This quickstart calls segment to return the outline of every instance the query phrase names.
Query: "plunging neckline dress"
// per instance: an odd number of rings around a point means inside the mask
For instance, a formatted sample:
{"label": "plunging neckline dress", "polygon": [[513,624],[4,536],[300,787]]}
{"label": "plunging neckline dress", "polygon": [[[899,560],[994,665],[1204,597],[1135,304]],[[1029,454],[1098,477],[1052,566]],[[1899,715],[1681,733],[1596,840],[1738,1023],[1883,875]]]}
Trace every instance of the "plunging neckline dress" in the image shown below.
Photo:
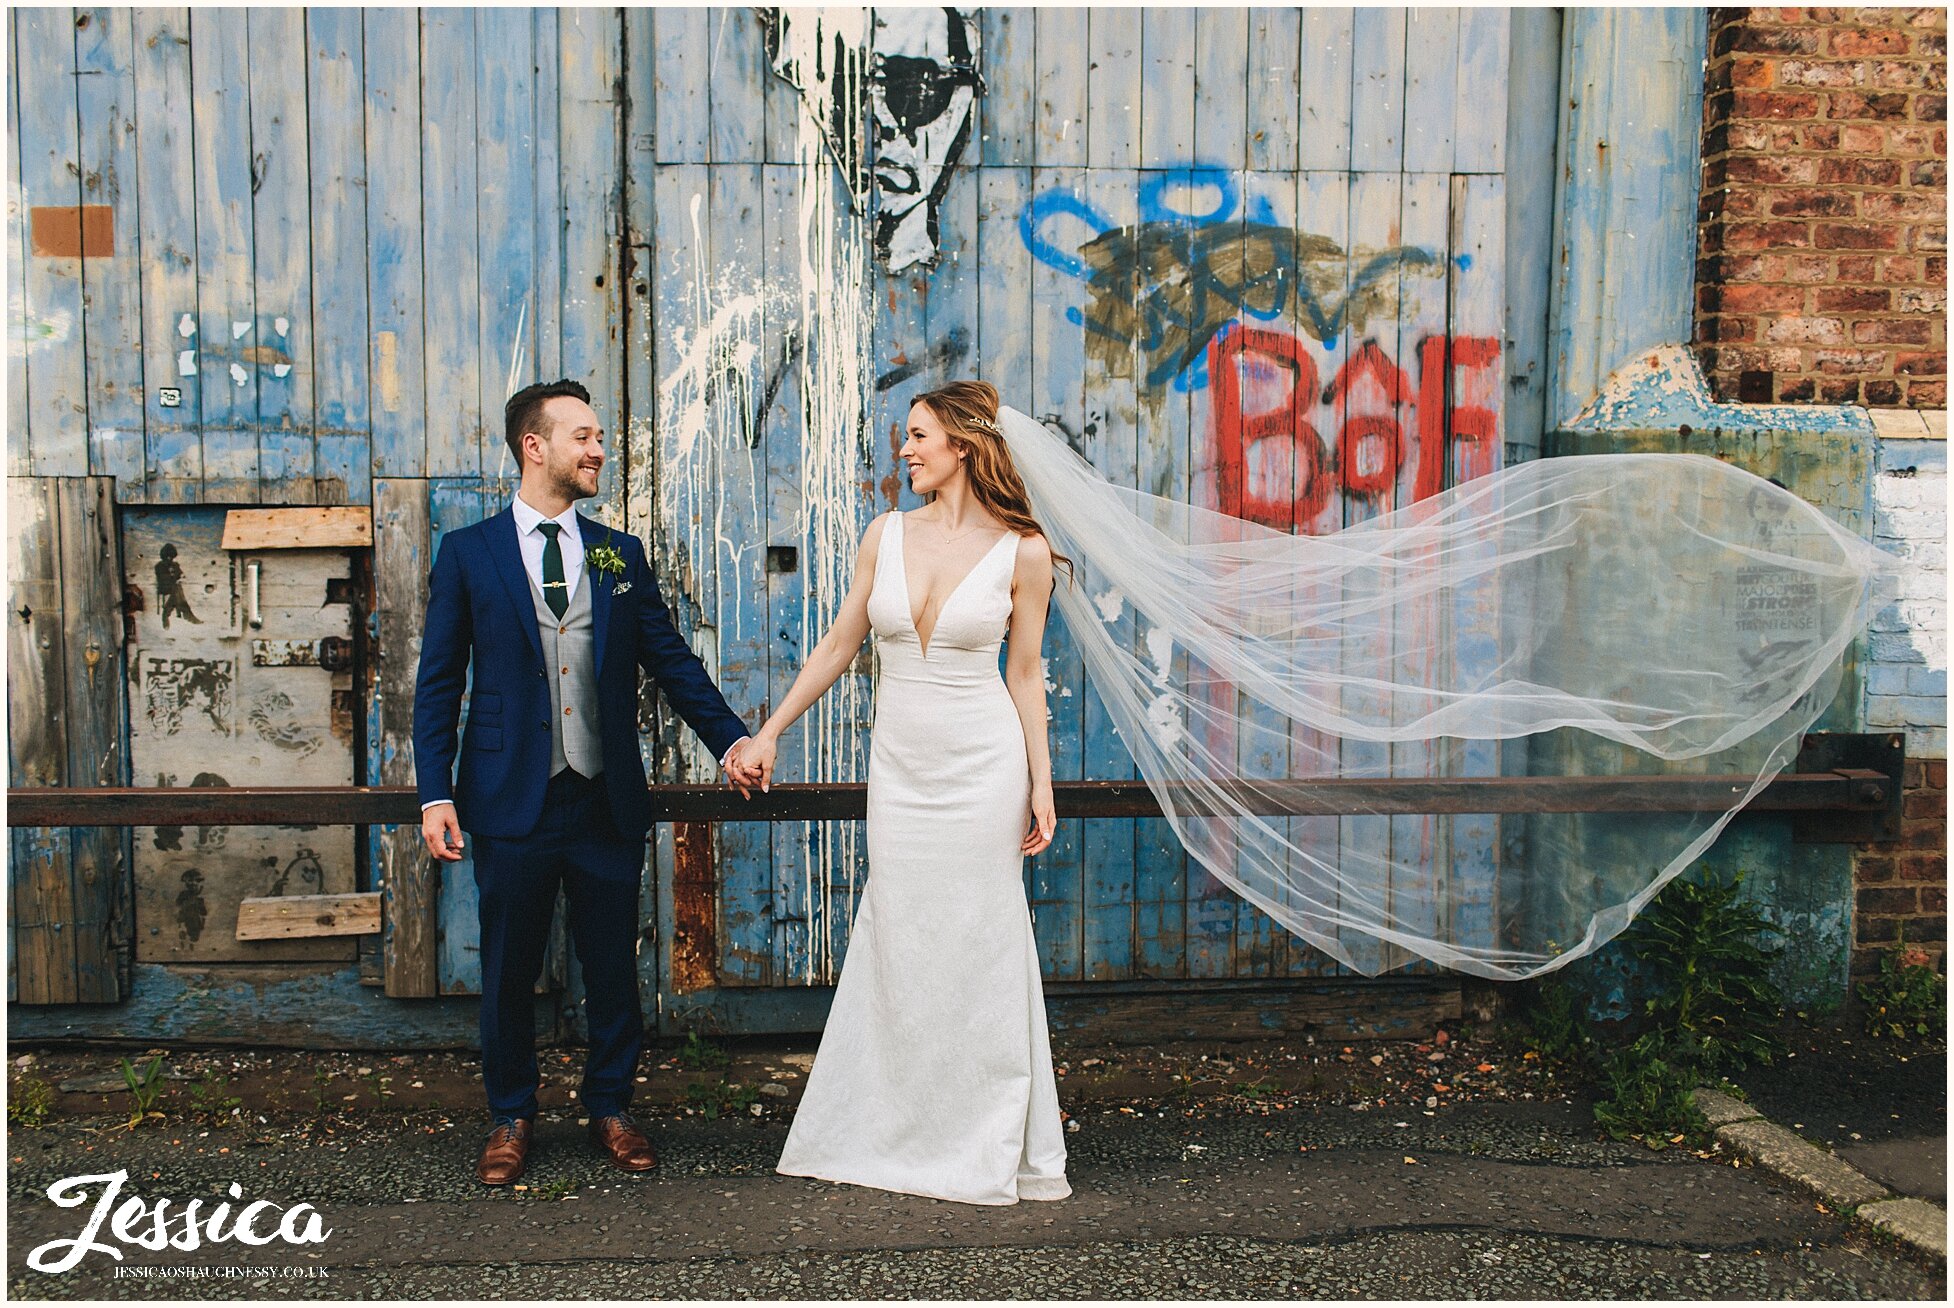
{"label": "plunging neckline dress", "polygon": [[1001,538],[944,599],[926,649],[912,619],[903,547],[903,514],[890,514],[878,545],[868,611],[879,661],[867,788],[867,874],[826,1025],[777,1171],[974,1204],[996,1205],[1066,1198],[1065,1148],[1020,845],[1028,823],[1030,781],[1022,725],[999,670],[999,648],[1009,626],[1016,534]]}

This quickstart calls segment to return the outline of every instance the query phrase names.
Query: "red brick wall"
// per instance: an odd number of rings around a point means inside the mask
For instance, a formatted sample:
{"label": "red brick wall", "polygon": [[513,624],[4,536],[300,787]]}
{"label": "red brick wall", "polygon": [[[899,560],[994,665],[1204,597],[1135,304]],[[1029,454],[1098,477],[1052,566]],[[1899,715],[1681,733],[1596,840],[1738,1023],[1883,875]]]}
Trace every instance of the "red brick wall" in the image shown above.
{"label": "red brick wall", "polygon": [[1945,407],[1946,12],[1941,9],[1727,8],[1710,11],[1704,113],[1704,173],[1699,212],[1696,342],[1710,386],[1720,398],[1750,402],[1798,401],[1920,408]]}
{"label": "red brick wall", "polygon": [[1920,943],[1939,958],[1944,973],[1947,911],[1946,847],[1947,843],[1946,762],[1942,760],[1909,760],[1905,770],[1903,839],[1891,844],[1861,844],[1855,866],[1857,897],[1852,971],[1857,975],[1877,971],[1879,953],[1894,943],[1903,928],[1907,943]]}

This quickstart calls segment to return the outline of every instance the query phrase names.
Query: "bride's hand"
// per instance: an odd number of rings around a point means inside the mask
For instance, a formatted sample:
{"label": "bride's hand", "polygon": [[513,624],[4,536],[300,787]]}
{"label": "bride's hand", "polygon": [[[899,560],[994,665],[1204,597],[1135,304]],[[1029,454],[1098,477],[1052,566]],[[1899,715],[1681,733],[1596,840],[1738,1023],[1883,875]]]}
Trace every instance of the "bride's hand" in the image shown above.
{"label": "bride's hand", "polygon": [[739,762],[746,781],[750,784],[757,782],[764,793],[769,791],[771,776],[776,762],[778,742],[777,738],[763,732],[742,745]]}
{"label": "bride's hand", "polygon": [[1056,819],[1053,792],[1049,782],[1034,786],[1031,797],[1029,828],[1021,846],[1022,853],[1027,857],[1036,855],[1048,848],[1054,838]]}

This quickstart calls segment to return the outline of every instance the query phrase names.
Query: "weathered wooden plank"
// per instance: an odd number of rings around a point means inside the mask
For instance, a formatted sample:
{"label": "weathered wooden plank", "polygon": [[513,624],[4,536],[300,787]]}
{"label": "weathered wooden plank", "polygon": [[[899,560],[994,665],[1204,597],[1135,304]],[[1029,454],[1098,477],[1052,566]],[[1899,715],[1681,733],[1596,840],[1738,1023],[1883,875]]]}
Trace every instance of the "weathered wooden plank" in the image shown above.
{"label": "weathered wooden plank", "polygon": [[[1502,410],[1507,390],[1500,334],[1505,316],[1506,179],[1495,174],[1451,178],[1451,271],[1446,370],[1441,386],[1425,380],[1423,394],[1444,394],[1449,486],[1488,474],[1504,461]],[[1441,819],[1449,829],[1452,891],[1446,925],[1459,944],[1482,948],[1495,947],[1501,819],[1480,813]],[[1447,618],[1453,684],[1482,678],[1499,665],[1502,613],[1484,588],[1464,590]],[[1501,771],[1500,742],[1447,739],[1440,770],[1447,776],[1497,777]]]}
{"label": "weathered wooden plank", "polygon": [[[1396,341],[1395,322],[1375,321],[1349,327],[1351,340],[1340,376],[1351,378],[1343,386],[1327,383],[1335,393],[1333,422],[1338,435],[1344,526],[1368,521],[1391,505],[1391,480],[1376,478],[1375,440],[1363,441],[1372,451],[1355,450],[1353,419],[1397,421],[1397,396],[1385,394],[1377,378],[1391,376],[1389,369],[1371,370],[1368,381],[1356,381],[1366,347],[1377,349],[1377,338]],[[1368,251],[1387,247],[1400,219],[1402,180],[1397,172],[1360,171],[1351,177],[1349,192],[1349,238],[1343,299],[1348,300],[1365,274]],[[1347,867],[1389,856],[1392,819],[1374,814],[1339,818],[1339,861]],[[1391,649],[1387,616],[1348,623],[1342,643],[1342,663],[1346,674],[1370,667]],[[1342,777],[1379,779],[1390,775],[1390,747],[1382,743],[1345,739],[1340,750]],[[1340,891],[1341,910],[1355,919],[1376,923],[1388,908],[1386,887],[1358,893],[1346,878]],[[1368,975],[1379,970],[1384,957],[1379,942],[1357,930],[1340,932],[1341,943]],[[1358,685],[1346,685],[1341,695],[1345,714],[1374,715],[1382,709],[1374,696]],[[1357,68],[1373,68],[1375,33],[1369,46],[1360,45]],[[1374,138],[1360,150],[1353,146],[1353,167],[1377,146]],[[1366,30],[1369,11],[1358,11],[1358,31]]]}
{"label": "weathered wooden plank", "polygon": [[225,518],[222,548],[229,550],[361,547],[373,544],[372,510],[364,506],[342,506],[244,510],[229,510]]}
{"label": "weathered wooden plank", "polygon": [[[1021,383],[1033,415],[1056,424],[1077,439],[1085,425],[1083,389],[1086,359],[1083,327],[1071,319],[1083,297],[1082,289],[1068,273],[1041,258],[1031,266],[1031,361]],[[1045,977],[1078,980],[1082,973],[1083,931],[1082,829],[1079,820],[1060,819],[1052,845],[1029,862],[1030,891],[1035,931]],[[1084,670],[1073,638],[1055,607],[1048,622],[1045,646],[1052,768],[1054,780],[1081,779],[1083,760],[1081,736]],[[1084,208],[1087,175],[1078,169],[1036,168],[1030,178],[1037,197],[1062,196]],[[1045,51],[1057,51],[1060,28],[1047,26],[1048,18],[1066,11],[1040,10],[1038,16],[1042,105],[1070,99],[1062,78],[1045,79]],[[1039,123],[1038,149],[1043,152],[1072,147],[1054,136],[1051,122]],[[1068,63],[1083,95],[1084,70],[1074,58]]]}
{"label": "weathered wooden plank", "polygon": [[[408,656],[422,627],[433,553],[428,486],[417,479],[374,479],[374,578],[378,629],[370,695],[369,774],[379,785],[410,785],[416,780],[412,744],[412,719],[417,660]],[[373,825],[370,836],[375,883],[384,900],[383,955],[386,994],[399,998],[439,995],[438,941],[442,870],[426,852],[418,823],[403,812],[399,824]]]}
{"label": "weathered wooden plank", "polygon": [[235,937],[238,941],[368,935],[381,931],[381,895],[376,892],[327,895],[295,895],[266,898],[251,898],[240,901]]}
{"label": "weathered wooden plank", "polygon": [[1361,8],[1354,10],[1351,39],[1353,82],[1351,114],[1352,134],[1349,168],[1357,172],[1399,172],[1405,164],[1403,142],[1407,14],[1403,8]]}
{"label": "weathered wooden plank", "polygon": [[[1406,11],[1403,170],[1408,174],[1448,174],[1454,170],[1456,117],[1460,102],[1460,10],[1442,7],[1415,7]],[[1482,107],[1473,112],[1491,119]]]}
{"label": "weathered wooden plank", "polygon": [[[1388,505],[1405,510],[1424,497],[1433,482],[1443,488],[1443,474],[1426,463],[1445,459],[1443,448],[1429,448],[1418,437],[1433,418],[1443,430],[1445,393],[1417,392],[1418,362],[1430,341],[1444,342],[1447,330],[1449,278],[1429,276],[1430,268],[1401,263],[1398,269],[1395,365],[1403,377],[1394,414],[1403,455]],[[1448,868],[1450,824],[1427,815],[1393,817],[1391,856],[1397,868],[1392,887],[1394,919],[1406,929],[1430,937],[1442,932],[1439,896],[1443,868]],[[1450,272],[1451,180],[1445,173],[1406,173],[1401,186],[1398,225],[1400,243],[1436,255],[1439,269]],[[1393,680],[1430,685],[1439,674],[1436,657],[1444,617],[1432,595],[1398,605],[1391,640]],[[1431,776],[1440,764],[1441,749],[1429,740],[1393,743],[1389,748],[1392,776]],[[1436,706],[1427,703],[1414,710],[1422,713]],[[1427,401],[1440,412],[1424,413]]]}
{"label": "weathered wooden plank", "polygon": [[[1508,100],[1500,131],[1508,222],[1504,252],[1505,354],[1503,370],[1508,381],[1502,413],[1508,461],[1537,457],[1545,424],[1549,378],[1548,333],[1549,286],[1553,273],[1555,182],[1554,144],[1558,128],[1559,80],[1561,47],[1560,12],[1552,9],[1522,9],[1510,18]],[[1515,754],[1513,771],[1524,771],[1524,741],[1505,747]]]}
{"label": "weathered wooden plank", "polygon": [[79,226],[82,195],[77,108],[74,91],[76,50],[73,11],[65,8],[21,8],[13,14],[16,57],[13,63],[19,135],[19,188],[29,230],[28,252],[23,262],[26,350],[27,437],[31,454],[27,467],[38,476],[78,476],[88,472],[88,413],[83,349],[84,321],[82,258],[68,252],[71,242],[56,243],[35,233]]}
{"label": "weathered wooden plank", "polygon": [[[1242,322],[1232,337],[1245,347],[1238,357],[1224,347],[1219,366],[1210,366],[1210,392],[1217,437],[1224,422],[1238,424],[1242,468],[1238,485],[1245,503],[1229,510],[1286,531],[1296,531],[1298,477],[1308,477],[1308,463],[1299,457],[1296,409],[1299,399],[1313,399],[1316,386],[1304,384],[1292,359],[1297,321],[1291,262],[1283,243],[1267,237],[1271,230],[1293,231],[1297,220],[1297,186],[1293,173],[1244,176],[1241,206],[1257,216],[1232,223],[1239,236],[1228,263],[1213,270],[1226,284],[1266,288],[1242,304]],[[1242,776],[1277,779],[1291,776],[1289,720],[1245,692],[1237,700],[1240,732],[1234,755]],[[1279,903],[1286,899],[1288,851],[1280,844],[1288,823],[1242,825],[1237,842],[1236,875],[1252,892]],[[1237,905],[1234,975],[1277,976],[1289,971],[1291,937],[1259,907],[1245,898]]]}
{"label": "weathered wooden plank", "polygon": [[1087,9],[1081,8],[1039,8],[1034,12],[1037,87],[1032,118],[1032,163],[1042,167],[1081,167],[1087,163],[1087,130],[1088,109],[1087,60],[1080,55],[1088,49]]}
{"label": "weathered wooden plank", "polygon": [[[11,311],[21,318],[22,337],[18,348],[7,349],[7,425],[6,438],[7,468],[10,476],[31,475],[31,444],[28,438],[26,364],[31,339],[26,333],[24,310],[26,304],[25,269],[28,258],[26,212],[21,191],[20,146],[17,93],[5,94],[7,122],[5,149],[7,183],[8,299]],[[15,14],[9,10],[6,21],[7,50],[11,57],[17,50]],[[9,970],[9,999],[14,998],[16,974]],[[13,940],[10,914],[9,936],[10,958]]]}
{"label": "weathered wooden plank", "polygon": [[[535,354],[526,380],[549,380],[562,376],[561,358],[562,338],[563,217],[561,169],[560,98],[561,57],[559,43],[560,9],[536,8],[531,11],[535,66],[533,180],[536,214],[534,225],[536,292],[532,302]],[[500,410],[490,414],[490,423],[502,431]],[[627,10],[627,21],[639,11]]]}
{"label": "weathered wooden plank", "polygon": [[[1185,975],[1188,878],[1206,876],[1198,864],[1191,863],[1178,836],[1165,818],[1147,818],[1135,823],[1134,914],[1134,974],[1169,979]],[[1148,357],[1141,341],[1133,341],[1126,366],[1135,371],[1138,402],[1135,475],[1138,488],[1178,503],[1190,502],[1193,444],[1210,440],[1208,431],[1194,431],[1195,396],[1175,379],[1152,381],[1143,370]],[[1146,10],[1144,37],[1150,69],[1172,75],[1177,68],[1190,74],[1177,82],[1179,104],[1171,107],[1183,133],[1192,133],[1191,49],[1180,51],[1178,64],[1156,63],[1156,38],[1182,30],[1191,37],[1191,11]],[[1172,648],[1167,673],[1180,685],[1188,685],[1188,655],[1178,644]],[[1136,295],[1153,314],[1162,307],[1153,299],[1167,289],[1157,279],[1135,287]],[[1143,163],[1164,157],[1150,153],[1174,145],[1158,141],[1143,148]],[[1146,86],[1149,124],[1155,117],[1154,81]],[[1176,56],[1171,46],[1161,56]]]}
{"label": "weathered wooden plank", "polygon": [[[562,373],[586,384],[610,445],[615,448],[624,410],[624,370],[621,354],[620,315],[625,302],[618,288],[621,181],[618,168],[620,119],[613,89],[622,63],[622,29],[616,9],[562,10],[559,28],[559,117],[561,140],[576,143],[562,174],[563,265],[561,308]],[[624,469],[614,459],[605,474],[597,497],[582,510],[619,529],[626,527]]]}
{"label": "weathered wooden plank", "polygon": [[100,7],[76,11],[75,27],[82,203],[110,206],[113,251],[105,255],[85,255],[80,264],[88,324],[85,343],[90,472],[126,483],[118,492],[123,499],[142,499],[144,490],[142,317],[140,299],[141,271],[137,205],[136,99],[132,11],[123,8]]}
{"label": "weathered wooden plank", "polygon": [[[710,77],[713,56],[711,22],[714,11],[700,6],[660,7],[653,18],[656,56],[653,69],[655,155],[659,164],[702,164],[710,161],[712,131]],[[573,44],[565,32],[565,48]],[[589,36],[580,34],[579,39],[588,42]],[[572,85],[566,76],[564,87]]]}
{"label": "weathered wooden plank", "polygon": [[472,478],[482,474],[483,383],[481,275],[477,239],[482,200],[476,148],[480,129],[475,81],[480,60],[474,11],[462,9],[429,9],[422,12],[422,241],[426,266],[423,282],[427,409],[426,468],[428,477]]}
{"label": "weathered wooden plank", "polygon": [[194,188],[183,183],[193,174],[188,10],[147,8],[134,11],[136,118],[141,138],[135,168],[141,263],[141,349],[144,379],[145,472],[143,496],[152,502],[189,502],[200,497],[203,479],[198,301]]}
{"label": "weathered wooden plank", "polygon": [[706,78],[710,94],[709,158],[716,163],[760,163],[764,161],[766,105],[765,82],[773,76],[767,64],[763,35],[756,12],[748,7],[727,7],[709,10],[710,71]]}
{"label": "weathered wooden plank", "polygon": [[1194,162],[1196,11],[1190,7],[1149,6],[1143,10],[1142,52],[1145,71],[1142,94],[1140,166],[1144,168],[1181,168]]}
{"label": "weathered wooden plank", "polygon": [[[407,9],[364,10],[367,266],[371,340],[372,476],[415,479],[428,473],[427,353],[423,296],[423,241],[422,40],[420,11]],[[451,271],[443,264],[436,264],[440,277]],[[452,416],[442,412],[438,421],[447,425]]]}
{"label": "weathered wooden plank", "polygon": [[1500,173],[1504,171],[1507,124],[1504,116],[1492,110],[1501,89],[1508,86],[1512,11],[1505,7],[1468,7],[1459,12],[1453,171],[1465,173]]}
{"label": "weathered wooden plank", "polygon": [[[763,337],[775,345],[766,358],[769,375],[759,414],[764,457],[763,538],[769,550],[765,571],[768,632],[766,711],[779,704],[802,667],[802,617],[806,596],[802,533],[803,497],[801,488],[803,371],[799,287],[802,274],[799,217],[799,169],[792,164],[768,165],[763,171],[764,244],[763,282],[782,293],[768,304]],[[813,857],[812,828],[801,823],[775,823],[768,828],[772,877],[773,971],[777,985],[804,985],[813,981],[809,939]],[[806,776],[805,750],[795,747],[782,751],[775,774],[776,783],[800,783]],[[832,185],[836,179],[823,161],[825,176],[809,180]],[[754,705],[751,720],[759,720],[763,709]]]}
{"label": "weathered wooden plank", "polygon": [[981,34],[979,64],[986,88],[977,99],[975,110],[982,166],[1028,166],[1032,161],[1033,120],[1035,96],[1035,10],[1024,7],[985,6],[977,11]]}
{"label": "weathered wooden plank", "polygon": [[1087,166],[1094,169],[1133,168],[1138,162],[1142,125],[1142,10],[1137,8],[1093,7],[1087,11],[1087,101],[1090,116],[1084,125],[1087,138]]}
{"label": "weathered wooden plank", "polygon": [[[1130,820],[1098,819],[1082,823],[1082,975],[1089,980],[1123,980],[1133,976],[1135,949],[1135,829]],[[1117,485],[1133,486],[1138,478],[1139,411],[1137,343],[1131,343],[1120,356],[1111,348],[1085,350],[1084,454],[1103,476]],[[1134,762],[1092,680],[1081,678],[1081,771],[1089,778],[1132,778]],[[1104,214],[1132,207],[1143,177],[1130,163],[1137,155],[1137,133],[1129,133],[1119,149],[1106,151],[1105,159],[1127,158],[1127,166],[1097,168],[1086,174],[1085,201]],[[1136,103],[1140,25],[1137,12],[1104,37],[1096,35],[1104,11],[1093,11],[1096,62],[1104,63],[1107,40],[1132,46],[1121,61],[1133,86],[1116,85],[1094,93],[1095,114],[1107,95],[1130,95]],[[1129,281],[1120,296],[1125,314],[1134,310],[1141,288]],[[1129,646],[1138,639],[1129,617],[1123,634]]]}
{"label": "weathered wooden plank", "polygon": [[[1323,391],[1339,373],[1348,356],[1353,333],[1348,323],[1327,321],[1346,300],[1348,253],[1340,257],[1301,261],[1293,325],[1297,349],[1298,389],[1306,392],[1296,397],[1298,467],[1294,519],[1296,533],[1320,535],[1342,528],[1343,496],[1339,488],[1336,457],[1339,411],[1321,402]],[[1289,820],[1291,878],[1310,902],[1307,918],[1320,934],[1336,934],[1326,915],[1338,907],[1337,877],[1340,831],[1336,817],[1298,816]],[[1340,170],[1305,172],[1297,177],[1296,229],[1300,238],[1319,238],[1334,252],[1350,250],[1350,173]],[[1300,722],[1290,723],[1289,776],[1335,776],[1339,768],[1339,740]],[[1333,974],[1341,967],[1319,948],[1298,937],[1290,941],[1290,974]],[[1319,581],[1308,577],[1299,588],[1299,598],[1314,604],[1330,603],[1333,598]],[[1347,94],[1348,67],[1341,74]],[[1347,152],[1347,123],[1341,145]],[[1309,11],[1306,24],[1320,11]]]}
{"label": "weathered wooden plank", "polygon": [[309,131],[313,385],[318,503],[367,505],[371,499],[372,462],[369,355],[367,168],[364,132],[354,134],[349,125],[363,122],[364,38],[361,13],[358,9],[316,8],[307,11],[307,126]]}
{"label": "weathered wooden plank", "polygon": [[1255,8],[1249,12],[1248,67],[1248,114],[1247,167],[1252,171],[1292,172],[1298,167],[1300,124],[1299,72],[1303,9],[1287,8]]}
{"label": "weathered wooden plank", "polygon": [[[480,258],[478,462],[485,476],[495,476],[513,488],[521,473],[505,440],[504,406],[511,395],[535,378],[537,304],[545,282],[536,260],[538,210],[553,215],[555,206],[540,204],[534,185],[536,175],[534,22],[532,13],[516,8],[485,7],[477,10],[477,123],[476,158],[479,177],[477,236]],[[615,409],[605,420],[615,425]]]}
{"label": "weathered wooden plank", "polygon": [[[766,362],[758,359],[719,376],[718,435],[725,453],[715,485],[718,642],[717,684],[733,709],[757,727],[753,709],[767,699],[770,634],[766,581],[765,453],[759,446],[766,379]],[[721,984],[774,985],[772,837],[766,824],[734,822],[718,829],[721,922],[718,966]],[[708,167],[710,264],[727,287],[749,294],[765,277],[768,213],[761,164],[721,162]],[[758,138],[740,143],[757,154]]]}
{"label": "weathered wooden plank", "polygon": [[257,431],[257,372],[247,356],[262,344],[257,338],[253,262],[251,127],[247,11],[243,9],[196,10],[189,23],[197,266],[197,363],[202,391],[201,411],[204,478],[200,497],[204,502],[258,503],[263,495]]}
{"label": "weathered wooden plank", "polygon": [[[129,781],[122,738],[125,709],[120,602],[123,588],[113,487],[108,477],[63,479],[58,483],[61,652],[66,671],[62,723],[66,738],[65,782],[71,786],[116,786]],[[69,931],[75,958],[72,993],[74,1002],[113,1002],[121,998],[121,977],[129,927],[129,865],[125,857],[127,831],[88,826],[70,831]],[[45,701],[39,711],[45,715],[55,701]]]}
{"label": "weathered wooden plank", "polygon": [[[68,753],[65,722],[46,706],[65,703],[68,668],[63,634],[59,526],[59,483],[53,478],[8,477],[8,572],[10,587],[8,631],[9,777],[11,786],[59,786],[67,779]],[[14,952],[10,979],[17,1002],[24,1004],[66,1003],[74,1000],[76,967],[71,834],[64,826],[13,829],[10,833],[9,881]]]}
{"label": "weathered wooden plank", "polygon": [[[652,291],[660,256],[654,242],[658,214],[654,182],[657,172],[654,126],[654,81],[657,59],[645,54],[654,50],[655,8],[633,7],[624,11],[624,40],[627,53],[624,115],[625,169],[622,182],[624,269],[630,292],[624,302],[621,332],[625,411],[618,422],[612,453],[625,452],[625,529],[647,541],[647,556],[656,561],[664,556],[653,511],[657,461],[655,432],[659,370],[676,344],[662,340],[654,325],[657,300]],[[649,716],[639,725],[642,733],[649,726]]]}
{"label": "weathered wooden plank", "polygon": [[[420,856],[439,880],[434,947],[437,961],[440,995],[481,993],[479,898],[473,864],[473,841],[465,841],[462,860],[437,865],[423,852]],[[474,480],[438,481],[427,481],[430,565],[444,533],[482,520],[506,505],[506,497]],[[465,730],[468,710],[466,696],[457,729]],[[399,908],[398,889],[393,904]],[[472,692],[472,666],[469,683]]]}
{"label": "weathered wooden plank", "polygon": [[1194,148],[1196,158],[1204,165],[1219,165],[1232,171],[1245,166],[1249,131],[1247,89],[1249,10],[1242,8],[1203,8],[1196,10]]}
{"label": "weathered wooden plank", "polygon": [[[802,109],[798,90],[785,79],[773,73],[765,52],[765,19],[753,37],[761,45],[758,64],[763,110],[764,160],[769,164],[791,164],[796,160]],[[630,62],[634,69],[642,61],[635,56],[635,51],[653,48],[634,35],[626,41],[634,56]],[[645,87],[650,87],[651,71],[645,73]],[[637,96],[635,87],[631,102],[636,108]],[[647,149],[652,143],[648,134],[646,141]],[[648,111],[645,120],[648,125],[651,120]],[[646,25],[647,40],[651,28]],[[627,14],[627,28],[632,24]]]}
{"label": "weathered wooden plank", "polygon": [[317,503],[317,451],[315,437],[311,203],[307,85],[294,71],[307,65],[305,12],[297,8],[256,8],[248,13],[255,315],[250,344],[256,348],[244,364],[256,375],[261,491],[267,501],[289,504]]}
{"label": "weathered wooden plank", "polygon": [[1353,9],[1311,7],[1303,10],[1298,83],[1300,88],[1299,168],[1303,170],[1346,171],[1350,168],[1353,121],[1353,41],[1355,18]]}
{"label": "weathered wooden plank", "polygon": [[[433,1048],[472,1048],[479,1044],[479,1004],[470,997],[401,1004],[360,984],[357,966],[345,963],[211,966],[137,963],[128,1001],[111,1006],[42,1009],[24,1008],[9,1014],[9,1028],[15,1039],[38,1041],[89,1039],[147,1046],[163,1042],[226,1047],[422,1051]],[[539,1043],[561,1039],[555,1005],[539,997],[534,1014]]]}

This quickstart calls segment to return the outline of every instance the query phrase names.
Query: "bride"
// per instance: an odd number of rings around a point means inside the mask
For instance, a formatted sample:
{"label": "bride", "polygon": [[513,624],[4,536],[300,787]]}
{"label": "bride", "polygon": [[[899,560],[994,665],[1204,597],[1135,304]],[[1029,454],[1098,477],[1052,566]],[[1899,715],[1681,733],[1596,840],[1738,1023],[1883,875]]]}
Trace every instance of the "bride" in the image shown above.
{"label": "bride", "polygon": [[[900,456],[925,507],[880,515],[865,530],[853,582],[834,624],[816,645],[780,706],[730,763],[742,779],[768,788],[782,734],[840,677],[873,631],[879,661],[867,787],[868,875],[824,1032],[777,1171],[979,1205],[1066,1198],[1065,1149],[1034,937],[1022,879],[1023,860],[1050,846],[1055,819],[1041,650],[1057,559],[1036,520],[998,424],[999,393],[986,382],[958,381],[918,397],[908,414]],[[999,648],[1008,639],[1005,672],[999,675]]]}

